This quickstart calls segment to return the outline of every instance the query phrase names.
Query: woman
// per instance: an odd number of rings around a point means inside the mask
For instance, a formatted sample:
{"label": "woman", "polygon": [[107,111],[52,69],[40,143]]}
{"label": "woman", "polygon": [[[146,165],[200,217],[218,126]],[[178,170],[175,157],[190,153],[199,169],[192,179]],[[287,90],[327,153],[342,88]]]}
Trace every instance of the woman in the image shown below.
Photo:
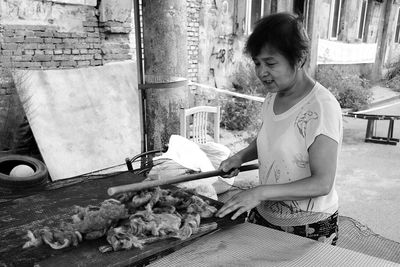
{"label": "woman", "polygon": [[328,243],[335,244],[337,239],[338,197],[335,188],[335,179],[338,156],[342,137],[342,118],[340,105],[331,93],[307,74],[304,66],[308,55],[309,41],[300,21],[293,15],[286,13],[278,13],[262,18],[258,23],[246,43],[246,51],[253,59],[258,78],[263,82],[266,95],[262,110],[262,125],[257,137],[249,146],[221,163],[219,169],[229,173],[226,177],[237,175],[239,165],[257,158],[260,166],[259,173],[260,185],[251,189],[243,191],[233,197],[218,211],[217,216],[222,217],[234,211],[233,219],[245,212],[249,212],[248,221]]}

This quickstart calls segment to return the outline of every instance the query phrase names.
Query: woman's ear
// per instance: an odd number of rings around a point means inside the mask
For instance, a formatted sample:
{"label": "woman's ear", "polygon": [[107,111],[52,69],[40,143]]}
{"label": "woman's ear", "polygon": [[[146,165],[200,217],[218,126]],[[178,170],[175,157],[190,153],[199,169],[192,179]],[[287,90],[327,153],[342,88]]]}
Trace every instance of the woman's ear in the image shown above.
{"label": "woman's ear", "polygon": [[302,68],[302,66],[303,68],[307,60],[307,55],[309,54],[305,51],[303,51],[302,55],[298,62],[298,69]]}

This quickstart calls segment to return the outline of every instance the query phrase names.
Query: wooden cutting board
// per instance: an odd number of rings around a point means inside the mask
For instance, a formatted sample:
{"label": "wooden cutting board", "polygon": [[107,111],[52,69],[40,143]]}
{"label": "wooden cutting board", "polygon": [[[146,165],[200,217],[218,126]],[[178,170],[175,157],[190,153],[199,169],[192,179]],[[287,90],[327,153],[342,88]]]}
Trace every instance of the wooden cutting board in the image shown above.
{"label": "wooden cutting board", "polygon": [[[132,174],[128,171],[120,174],[100,179],[86,180],[73,179],[68,182],[73,185],[56,189],[42,192],[29,196],[19,198],[2,203],[0,211],[0,265],[11,266],[48,266],[105,266],[109,265],[122,266],[150,261],[172,252],[188,244],[208,232],[202,233],[184,241],[173,239],[162,240],[151,244],[146,245],[144,249],[135,249],[102,254],[98,251],[98,247],[107,244],[105,238],[83,242],[77,247],[72,247],[61,250],[53,250],[47,246],[23,250],[22,246],[25,242],[23,237],[28,229],[44,226],[57,226],[59,221],[70,217],[72,213],[71,206],[76,205],[84,206],[89,205],[96,205],[108,198],[106,190],[111,186],[141,181],[145,177]],[[244,222],[243,216],[234,221],[230,220],[229,216],[222,218],[210,218],[203,220],[201,224],[217,223],[217,229]],[[208,198],[212,206],[221,207],[222,203]],[[74,180],[79,182],[73,184]]]}

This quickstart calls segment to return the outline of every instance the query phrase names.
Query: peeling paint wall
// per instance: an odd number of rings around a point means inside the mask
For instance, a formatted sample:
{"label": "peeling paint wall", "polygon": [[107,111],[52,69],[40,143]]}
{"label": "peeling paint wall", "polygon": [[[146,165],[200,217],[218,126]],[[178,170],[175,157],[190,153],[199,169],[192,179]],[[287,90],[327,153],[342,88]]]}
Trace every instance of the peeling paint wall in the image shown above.
{"label": "peeling paint wall", "polygon": [[198,78],[200,83],[220,88],[231,88],[230,76],[234,72],[236,64],[243,56],[243,49],[245,40],[242,29],[237,23],[235,15],[235,0],[216,0],[218,1],[205,0],[200,11],[200,26],[199,33],[200,37]]}
{"label": "peeling paint wall", "polygon": [[384,64],[385,69],[384,72],[388,70],[391,66],[393,64],[397,62],[400,62],[400,43],[396,43],[395,40],[395,34],[398,17],[400,14],[399,9],[400,11],[400,1],[396,1],[398,2],[394,2],[392,8],[391,12],[389,16],[388,33],[388,40],[387,47]]}
{"label": "peeling paint wall", "polygon": [[[131,0],[119,0],[120,5],[115,5],[115,1],[102,0],[101,10],[97,9],[98,0],[0,0],[0,136],[0,151],[14,149],[17,130],[23,120],[24,114],[14,87],[14,82],[11,77],[11,70],[16,69],[47,69],[76,68],[102,65],[112,61],[120,61],[133,58],[132,47],[134,36],[130,35],[132,24],[131,12],[132,4]],[[102,20],[98,19],[102,13]]]}
{"label": "peeling paint wall", "polygon": [[[84,32],[84,28],[81,21],[85,21],[88,14],[88,7],[92,7],[92,11],[94,16],[96,1],[91,1],[91,5],[82,4],[82,5],[75,4],[70,6],[67,1],[62,1],[67,4],[60,4],[56,1],[14,0],[0,0],[1,12],[0,24],[7,25],[34,25],[55,26],[61,32]],[[76,3],[79,1],[70,1]],[[84,3],[86,1],[80,1]]]}

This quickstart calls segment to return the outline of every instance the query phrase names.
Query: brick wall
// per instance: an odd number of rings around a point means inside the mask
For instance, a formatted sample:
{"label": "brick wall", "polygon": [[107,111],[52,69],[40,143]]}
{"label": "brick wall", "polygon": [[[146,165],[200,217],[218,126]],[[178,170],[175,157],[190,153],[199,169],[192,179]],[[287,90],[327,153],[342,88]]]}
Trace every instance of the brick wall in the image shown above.
{"label": "brick wall", "polygon": [[[187,21],[188,25],[187,29],[188,37],[188,78],[190,81],[197,82],[198,80],[198,69],[199,47],[199,26],[200,21],[199,19],[200,11],[202,0],[187,0]],[[197,86],[189,86],[190,90],[192,91],[196,90]]]}
{"label": "brick wall", "polygon": [[60,32],[57,27],[49,25],[16,25],[6,24],[0,25],[0,141],[0,152],[5,150],[12,149],[17,127],[22,121],[24,113],[15,90],[14,82],[11,75],[12,69],[57,69],[76,68],[102,65],[111,61],[119,61],[131,59],[129,36],[131,29],[131,18],[122,23],[117,22],[113,24],[110,22],[100,23],[95,6],[86,6],[86,20],[82,22],[83,32]]}

